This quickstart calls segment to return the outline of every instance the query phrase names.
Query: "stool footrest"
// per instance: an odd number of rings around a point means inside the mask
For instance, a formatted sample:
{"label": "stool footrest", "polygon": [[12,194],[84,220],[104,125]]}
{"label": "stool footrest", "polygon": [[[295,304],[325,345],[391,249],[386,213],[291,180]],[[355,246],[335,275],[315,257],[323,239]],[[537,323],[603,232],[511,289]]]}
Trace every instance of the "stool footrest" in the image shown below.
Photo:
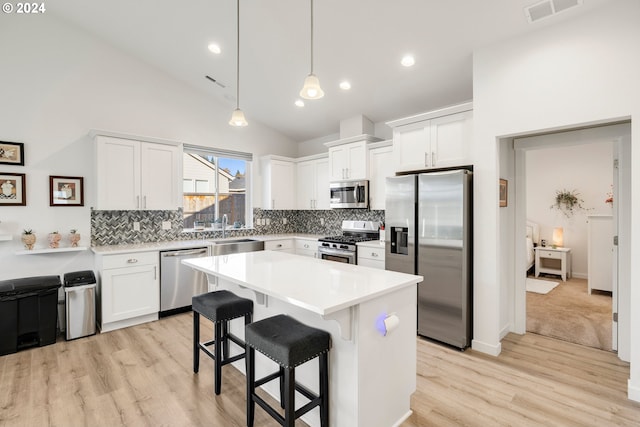
{"label": "stool footrest", "polygon": [[253,401],[261,407],[272,417],[278,421],[280,425],[284,425],[285,419],[284,417],[258,395],[254,394],[253,397]]}
{"label": "stool footrest", "polygon": [[280,371],[277,371],[273,373],[260,379],[255,380],[255,386],[256,388],[261,386],[275,379],[280,377]]}

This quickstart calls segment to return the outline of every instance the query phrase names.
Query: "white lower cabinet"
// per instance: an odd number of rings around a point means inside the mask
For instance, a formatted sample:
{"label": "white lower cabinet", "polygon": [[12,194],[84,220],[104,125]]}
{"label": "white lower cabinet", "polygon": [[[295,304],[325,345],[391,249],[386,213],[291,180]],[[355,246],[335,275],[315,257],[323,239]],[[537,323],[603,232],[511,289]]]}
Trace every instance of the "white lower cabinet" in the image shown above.
{"label": "white lower cabinet", "polygon": [[276,240],[269,240],[265,241],[264,250],[271,250],[280,251],[288,253],[295,254],[294,239],[280,239]]}
{"label": "white lower cabinet", "polygon": [[97,305],[99,325],[102,332],[113,330],[158,319],[160,290],[159,285],[159,255],[157,251],[152,252],[146,252],[112,255],[103,255],[98,258],[98,268],[100,280]]}
{"label": "white lower cabinet", "polygon": [[358,245],[357,254],[357,264],[361,266],[376,268],[384,270],[385,268],[385,250],[384,246],[380,245],[375,247],[368,245]]}
{"label": "white lower cabinet", "polygon": [[316,258],[317,256],[317,250],[318,244],[317,239],[295,239],[295,254]]}

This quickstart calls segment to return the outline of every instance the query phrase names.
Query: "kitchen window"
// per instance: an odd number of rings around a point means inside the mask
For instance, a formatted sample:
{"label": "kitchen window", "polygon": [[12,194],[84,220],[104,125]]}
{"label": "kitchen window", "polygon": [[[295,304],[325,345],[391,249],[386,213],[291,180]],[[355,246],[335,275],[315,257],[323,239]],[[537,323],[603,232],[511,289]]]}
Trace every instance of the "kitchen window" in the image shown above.
{"label": "kitchen window", "polygon": [[196,228],[196,225],[209,229],[220,229],[223,215],[227,215],[229,227],[243,228],[253,223],[250,191],[252,154],[197,146],[185,145],[183,155],[183,185],[184,229]]}

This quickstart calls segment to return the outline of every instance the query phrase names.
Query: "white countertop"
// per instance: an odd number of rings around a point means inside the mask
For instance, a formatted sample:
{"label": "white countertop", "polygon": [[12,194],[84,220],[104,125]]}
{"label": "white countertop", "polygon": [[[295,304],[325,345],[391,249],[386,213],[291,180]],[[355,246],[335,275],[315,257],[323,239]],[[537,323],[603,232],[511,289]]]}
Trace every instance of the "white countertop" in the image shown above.
{"label": "white countertop", "polygon": [[208,274],[222,278],[262,294],[282,300],[294,305],[324,316],[417,283],[424,279],[419,276],[312,258],[269,250],[263,251],[182,260],[184,264]]}
{"label": "white countertop", "polygon": [[109,255],[150,251],[157,251],[183,249],[206,247],[221,241],[245,238],[265,241],[285,239],[295,239],[316,240],[325,235],[319,235],[299,233],[294,233],[290,234],[258,235],[228,237],[224,239],[204,239],[182,240],[131,244],[111,245],[97,246],[90,248],[95,254],[104,255]]}

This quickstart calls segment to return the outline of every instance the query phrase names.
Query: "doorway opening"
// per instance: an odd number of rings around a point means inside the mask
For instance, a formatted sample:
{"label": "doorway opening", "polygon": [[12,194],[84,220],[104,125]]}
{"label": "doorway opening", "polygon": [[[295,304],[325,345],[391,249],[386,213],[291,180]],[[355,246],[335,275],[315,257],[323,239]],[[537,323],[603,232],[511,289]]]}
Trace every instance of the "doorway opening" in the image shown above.
{"label": "doorway opening", "polygon": [[[618,324],[612,321],[613,313],[618,313],[618,273],[621,268],[630,269],[628,264],[618,262],[618,247],[613,246],[613,235],[620,235],[621,240],[630,232],[629,224],[621,224],[618,214],[620,204],[629,203],[623,199],[630,194],[626,188],[630,179],[628,170],[621,172],[615,161],[623,158],[630,145],[622,135],[630,135],[630,123],[624,123],[534,136],[518,137],[508,143],[514,150],[512,172],[515,183],[515,205],[512,212],[515,235],[515,248],[514,330],[519,333],[531,332],[606,350],[617,350]],[[598,259],[604,258],[601,250],[595,259],[591,253],[596,244],[600,247],[607,246],[609,257],[608,286],[594,285],[593,272]],[[590,241],[590,227],[603,217],[610,217],[610,238],[597,242]],[[555,197],[562,192],[573,193],[582,204],[568,213],[554,208]],[[537,280],[545,281],[534,285],[548,285],[527,290],[527,285]],[[533,237],[531,231],[532,226],[537,227],[537,238],[531,241],[523,236]],[[563,242],[554,242],[555,233],[563,237]],[[609,195],[614,200],[612,204],[605,203]]]}

